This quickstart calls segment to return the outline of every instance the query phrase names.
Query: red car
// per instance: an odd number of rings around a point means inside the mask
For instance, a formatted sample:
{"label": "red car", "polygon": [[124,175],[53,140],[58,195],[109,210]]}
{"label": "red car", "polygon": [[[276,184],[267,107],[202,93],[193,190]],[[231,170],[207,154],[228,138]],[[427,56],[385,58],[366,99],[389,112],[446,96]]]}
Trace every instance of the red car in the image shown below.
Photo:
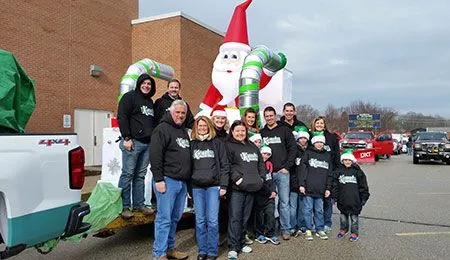
{"label": "red car", "polygon": [[393,141],[391,133],[385,132],[380,133],[375,136],[372,132],[368,131],[362,131],[356,132],[347,132],[340,142],[340,148],[343,149],[348,149],[348,148],[356,150],[361,149],[374,149],[375,155],[375,160],[382,158],[386,155],[391,156],[393,153]]}

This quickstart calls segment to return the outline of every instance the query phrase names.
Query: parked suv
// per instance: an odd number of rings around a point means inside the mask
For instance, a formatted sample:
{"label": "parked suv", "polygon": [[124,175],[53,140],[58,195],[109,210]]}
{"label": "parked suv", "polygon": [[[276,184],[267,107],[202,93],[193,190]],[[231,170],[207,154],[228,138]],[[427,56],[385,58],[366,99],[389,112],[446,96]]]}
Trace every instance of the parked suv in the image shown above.
{"label": "parked suv", "polygon": [[438,160],[444,162],[448,165],[450,165],[450,143],[445,132],[422,132],[417,134],[417,136],[413,146],[413,163],[418,164],[420,160],[431,160],[433,161]]}

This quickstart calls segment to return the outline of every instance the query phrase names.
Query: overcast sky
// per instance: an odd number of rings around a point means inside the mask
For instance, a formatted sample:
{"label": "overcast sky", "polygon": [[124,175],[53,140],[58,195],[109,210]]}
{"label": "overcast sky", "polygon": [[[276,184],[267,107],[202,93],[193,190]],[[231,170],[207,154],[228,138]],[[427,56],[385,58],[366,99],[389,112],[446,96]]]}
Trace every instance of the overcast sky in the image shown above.
{"label": "overcast sky", "polygon": [[[250,45],[263,44],[274,50],[285,53],[288,59],[288,69],[293,72],[293,99],[296,104],[309,104],[318,109],[323,109],[329,103],[338,106],[344,106],[357,99],[374,102],[380,105],[391,107],[402,113],[412,111],[428,114],[439,114],[450,119],[450,2],[446,0],[425,1],[421,0],[321,0],[280,0],[276,1],[254,0],[247,10],[247,19]],[[235,6],[244,1],[234,0],[221,1],[203,0],[180,0],[160,1],[140,0],[140,18],[177,11],[181,11],[220,31],[225,32]]]}

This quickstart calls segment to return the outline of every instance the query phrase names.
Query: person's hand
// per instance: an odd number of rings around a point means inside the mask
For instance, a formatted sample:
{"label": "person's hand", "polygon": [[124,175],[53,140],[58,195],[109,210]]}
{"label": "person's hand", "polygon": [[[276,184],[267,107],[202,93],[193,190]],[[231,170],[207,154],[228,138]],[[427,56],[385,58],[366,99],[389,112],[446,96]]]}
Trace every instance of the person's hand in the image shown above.
{"label": "person's hand", "polygon": [[365,205],[367,201],[366,200],[362,200],[361,202],[361,206],[364,206]]}
{"label": "person's hand", "polygon": [[160,181],[162,182],[157,182],[155,183],[156,189],[159,193],[165,193],[166,191],[166,185],[164,181]]}
{"label": "person's hand", "polygon": [[283,168],[279,170],[279,172],[284,173],[289,173],[289,171],[287,169]]}
{"label": "person's hand", "polygon": [[220,190],[220,197],[226,196],[225,195],[227,192],[227,190],[222,188]]}
{"label": "person's hand", "polygon": [[133,148],[133,142],[130,138],[130,140],[126,141],[123,142],[123,145],[126,150],[131,151]]}
{"label": "person's hand", "polygon": [[243,181],[243,178],[240,178],[240,180],[239,178],[237,182],[236,180],[236,185],[240,185]]}
{"label": "person's hand", "polygon": [[270,199],[274,199],[276,196],[276,192],[272,192],[269,198]]}
{"label": "person's hand", "polygon": [[305,194],[305,187],[301,186],[300,187],[299,189],[300,193]]}
{"label": "person's hand", "polygon": [[325,198],[328,198],[330,195],[331,194],[329,190],[326,190],[325,193]]}

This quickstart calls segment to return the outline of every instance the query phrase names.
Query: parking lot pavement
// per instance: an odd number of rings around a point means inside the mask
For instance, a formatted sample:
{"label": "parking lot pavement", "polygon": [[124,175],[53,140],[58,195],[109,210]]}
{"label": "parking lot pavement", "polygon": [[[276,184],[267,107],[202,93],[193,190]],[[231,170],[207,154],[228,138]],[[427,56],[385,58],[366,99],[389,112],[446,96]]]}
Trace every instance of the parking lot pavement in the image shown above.
{"label": "parking lot pavement", "polygon": [[[405,155],[399,155],[387,160],[381,160],[375,165],[362,165],[363,169],[367,175],[371,196],[361,215],[360,224],[360,239],[356,242],[350,242],[347,238],[341,239],[336,238],[339,214],[336,210],[333,216],[334,228],[328,240],[323,241],[316,237],[313,241],[306,241],[301,237],[282,242],[278,246],[266,244],[262,245],[256,243],[252,245],[254,251],[246,255],[240,254],[238,259],[301,259],[307,257],[313,259],[333,258],[348,259],[449,259],[450,253],[450,166],[436,163],[413,165],[412,158]],[[78,243],[62,242],[54,251],[47,255],[40,255],[33,249],[29,249],[13,259],[93,259],[97,260],[128,259],[151,259],[151,254],[153,239],[153,230],[150,226],[121,230],[111,237],[102,239],[90,237]],[[177,235],[177,248],[190,252],[190,259],[196,259],[196,246],[192,222],[186,221]],[[226,259],[227,249],[225,245],[220,248],[220,259]]]}

